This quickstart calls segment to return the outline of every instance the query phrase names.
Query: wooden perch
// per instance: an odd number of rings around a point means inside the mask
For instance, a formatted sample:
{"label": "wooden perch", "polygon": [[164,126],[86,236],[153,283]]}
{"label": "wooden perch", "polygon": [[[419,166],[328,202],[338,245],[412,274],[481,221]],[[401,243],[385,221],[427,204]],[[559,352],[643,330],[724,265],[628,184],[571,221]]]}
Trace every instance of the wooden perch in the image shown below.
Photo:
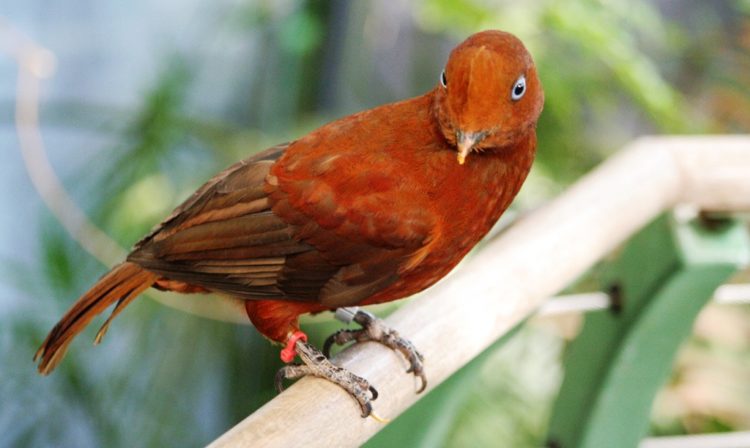
{"label": "wooden perch", "polygon": [[[561,290],[657,215],[679,203],[691,203],[703,210],[728,211],[750,210],[750,137],[746,136],[642,138],[633,143],[575,184],[558,198],[524,218],[460,267],[455,275],[408,303],[388,318],[387,322],[412,341],[425,355],[429,387],[435,387],[537,309],[546,298]],[[362,419],[357,404],[343,391],[328,382],[305,377],[212,443],[213,447],[359,446],[385,426],[372,419]],[[337,363],[368,379],[381,392],[373,407],[380,416],[393,419],[423,395],[414,395],[416,385],[413,376],[405,373],[406,363],[390,350],[373,343],[353,347],[335,358]]]}

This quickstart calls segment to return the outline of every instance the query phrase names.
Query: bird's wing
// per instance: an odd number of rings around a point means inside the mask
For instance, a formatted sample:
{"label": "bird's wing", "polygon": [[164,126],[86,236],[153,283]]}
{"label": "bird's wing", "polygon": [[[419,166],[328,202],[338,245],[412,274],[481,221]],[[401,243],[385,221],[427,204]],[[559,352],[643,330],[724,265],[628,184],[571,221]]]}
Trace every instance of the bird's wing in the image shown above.
{"label": "bird's wing", "polygon": [[[216,175],[198,189],[166,218],[152,229],[149,233],[133,246],[134,251],[148,243],[158,234],[159,238],[163,238],[184,227],[184,223],[203,213],[224,208],[229,201],[237,204],[249,202],[245,198],[260,198],[264,195],[249,190],[263,189],[263,181],[271,164],[281,156],[290,143],[284,143],[272,147],[234,164]],[[213,200],[222,195],[224,200]]]}
{"label": "bird's wing", "polygon": [[[289,144],[284,144],[269,149],[231,166],[208,181],[136,245],[127,259],[167,278],[248,299],[269,298],[283,298],[287,295],[279,288],[278,279],[291,256],[315,251],[312,247],[292,238],[293,228],[271,212],[268,195],[264,190],[264,180],[271,166],[284,152]],[[296,298],[312,300],[317,290]]]}
{"label": "bird's wing", "polygon": [[[387,190],[352,202],[347,191],[341,191],[331,197],[314,197],[322,190],[341,187],[325,176],[311,177],[304,183],[278,184],[278,178],[268,173],[286,149],[285,144],[234,165],[211,179],[136,246],[128,259],[167,278],[246,299],[268,299],[318,302],[333,307],[355,304],[381,290],[396,280],[402,267],[422,244],[424,237],[412,231],[398,233],[405,227],[427,229],[428,225],[413,211],[394,209],[390,213],[377,211],[377,206],[386,205],[395,192]],[[298,202],[316,201],[315,208]],[[266,184],[266,177],[275,181]],[[399,223],[403,218],[408,224]]]}

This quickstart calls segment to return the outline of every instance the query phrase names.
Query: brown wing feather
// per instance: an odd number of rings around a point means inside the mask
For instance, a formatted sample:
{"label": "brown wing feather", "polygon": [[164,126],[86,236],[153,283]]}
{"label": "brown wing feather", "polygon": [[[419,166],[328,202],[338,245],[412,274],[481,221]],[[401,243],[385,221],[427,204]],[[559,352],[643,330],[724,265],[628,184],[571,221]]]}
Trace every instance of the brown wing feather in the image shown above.
{"label": "brown wing feather", "polygon": [[316,300],[321,286],[337,269],[316,255],[316,249],[294,237],[295,228],[271,212],[268,197],[264,190],[264,180],[274,160],[282,154],[287,145],[282,145],[233,165],[210,180],[137,245],[128,260],[167,278],[247,299],[275,299]]}
{"label": "brown wing feather", "polygon": [[[359,211],[343,209],[339,200],[328,179],[315,173],[304,173],[304,179],[293,179],[279,187],[276,177],[268,175],[288,146],[282,145],[234,165],[211,179],[135,247],[128,260],[169,279],[250,300],[267,299],[317,302],[332,307],[356,304],[396,281],[401,268],[426,239],[421,230],[431,227],[420,211],[408,211],[405,216],[408,227],[399,226],[395,212],[381,212],[376,216],[362,215]],[[359,202],[380,203],[394,191],[373,195],[360,195]]]}

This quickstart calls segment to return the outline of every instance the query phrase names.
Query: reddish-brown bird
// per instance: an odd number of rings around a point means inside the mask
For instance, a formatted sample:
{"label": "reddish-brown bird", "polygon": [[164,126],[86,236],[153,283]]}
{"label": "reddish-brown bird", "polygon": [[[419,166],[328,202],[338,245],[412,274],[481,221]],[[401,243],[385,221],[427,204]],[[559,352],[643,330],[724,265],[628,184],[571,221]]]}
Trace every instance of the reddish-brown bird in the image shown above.
{"label": "reddish-brown bird", "polygon": [[[98,343],[113,317],[148,287],[184,292],[212,292],[244,299],[249,319],[264,336],[286,345],[282,358],[289,363],[298,353],[304,364],[284,366],[276,380],[311,374],[327,378],[345,388],[360,404],[364,415],[369,415],[376,392],[365,380],[331,364],[310,345],[298,325],[298,315],[398,300],[427,288],[447,274],[490,229],[516,195],[528,173],[535,154],[537,120],[543,107],[543,92],[531,57],[518,38],[498,30],[476,33],[453,50],[435,88],[422,96],[368,110],[334,121],[291,143],[283,144],[239,162],[211,179],[134,247],[126,261],[112,269],[75,303],[56,325],[36,353],[41,374],[50,373],[61,360],[71,340],[97,315],[113,304],[117,304],[97,336]],[[352,311],[351,317],[363,326],[362,330],[344,330],[331,337],[325,346],[352,341],[377,340],[406,355],[411,364],[410,371],[425,381],[421,356],[409,343],[369,313]]]}

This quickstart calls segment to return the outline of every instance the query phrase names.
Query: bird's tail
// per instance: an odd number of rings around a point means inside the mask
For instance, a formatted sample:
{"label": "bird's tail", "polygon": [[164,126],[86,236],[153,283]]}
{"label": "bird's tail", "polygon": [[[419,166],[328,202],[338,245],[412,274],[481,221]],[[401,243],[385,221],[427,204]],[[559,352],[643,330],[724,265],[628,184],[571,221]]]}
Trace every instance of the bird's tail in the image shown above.
{"label": "bird's tail", "polygon": [[125,262],[118,265],[105,275],[71,307],[50,332],[34,356],[34,361],[41,359],[38,366],[39,373],[45,375],[50,373],[64,357],[67,347],[76,335],[82,331],[94,317],[116,302],[116,306],[95,337],[95,343],[99,343],[105,334],[112,319],[122,311],[128,304],[157,280],[158,276],[131,262]]}

